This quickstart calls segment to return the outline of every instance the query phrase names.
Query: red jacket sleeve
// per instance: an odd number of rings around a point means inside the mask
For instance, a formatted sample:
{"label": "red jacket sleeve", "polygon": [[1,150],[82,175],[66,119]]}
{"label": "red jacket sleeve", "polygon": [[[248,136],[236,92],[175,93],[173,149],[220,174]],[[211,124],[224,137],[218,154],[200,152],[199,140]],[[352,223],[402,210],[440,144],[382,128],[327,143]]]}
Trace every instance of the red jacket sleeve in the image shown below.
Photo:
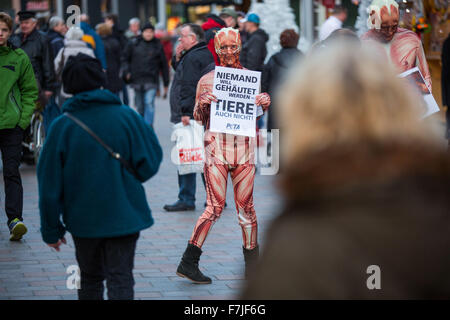
{"label": "red jacket sleeve", "polygon": [[215,64],[218,65],[219,65],[219,60],[217,54],[215,50],[214,42],[214,38],[210,40],[207,47],[208,47],[209,50],[212,54],[214,58]]}

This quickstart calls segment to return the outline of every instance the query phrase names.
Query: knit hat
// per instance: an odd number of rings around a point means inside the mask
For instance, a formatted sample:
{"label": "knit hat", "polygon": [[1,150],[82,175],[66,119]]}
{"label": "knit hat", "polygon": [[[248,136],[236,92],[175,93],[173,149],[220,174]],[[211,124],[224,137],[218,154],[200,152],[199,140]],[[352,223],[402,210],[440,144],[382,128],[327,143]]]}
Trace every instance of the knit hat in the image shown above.
{"label": "knit hat", "polygon": [[150,29],[155,30],[154,26],[150,23],[146,23],[141,29],[142,33],[145,29]]}
{"label": "knit hat", "polygon": [[64,89],[65,92],[71,94],[75,94],[86,91],[89,91],[103,87],[106,83],[106,76],[102,69],[100,61],[80,52],[78,55],[69,57],[63,70],[62,77]]}

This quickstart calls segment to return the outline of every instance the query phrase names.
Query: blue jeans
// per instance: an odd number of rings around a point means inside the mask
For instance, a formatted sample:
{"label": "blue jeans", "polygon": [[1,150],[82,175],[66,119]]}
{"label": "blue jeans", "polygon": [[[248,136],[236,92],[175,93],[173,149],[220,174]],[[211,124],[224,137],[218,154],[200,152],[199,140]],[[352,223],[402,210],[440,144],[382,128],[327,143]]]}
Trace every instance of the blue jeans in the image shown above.
{"label": "blue jeans", "polygon": [[178,197],[180,202],[181,202],[189,206],[194,206],[195,204],[196,181],[196,173],[190,173],[192,174],[188,174],[182,175],[178,174],[179,193]]}
{"label": "blue jeans", "polygon": [[135,89],[135,103],[138,113],[143,116],[145,120],[149,125],[153,125],[154,116],[155,110],[155,103],[154,105],[157,88],[153,88],[149,90]]}
{"label": "blue jeans", "polygon": [[129,105],[129,100],[127,87],[128,86],[124,85],[121,91],[121,96],[123,97],[122,100],[123,104],[128,105]]}
{"label": "blue jeans", "polygon": [[46,132],[50,126],[51,123],[60,115],[61,115],[61,111],[60,106],[58,106],[56,102],[56,99],[53,95],[49,100],[43,112],[42,112],[44,123],[44,128]]}

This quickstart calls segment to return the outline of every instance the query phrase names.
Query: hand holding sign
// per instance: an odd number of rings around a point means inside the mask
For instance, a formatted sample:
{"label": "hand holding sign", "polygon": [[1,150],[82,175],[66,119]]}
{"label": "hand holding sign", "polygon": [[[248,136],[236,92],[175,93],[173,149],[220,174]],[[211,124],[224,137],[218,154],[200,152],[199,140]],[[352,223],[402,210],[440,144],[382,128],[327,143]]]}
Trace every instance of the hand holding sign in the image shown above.
{"label": "hand holding sign", "polygon": [[203,107],[207,105],[209,105],[213,102],[217,102],[217,97],[210,92],[208,91],[206,91],[200,95],[198,100],[201,107]]}
{"label": "hand holding sign", "polygon": [[257,106],[262,106],[263,110],[266,111],[269,107],[271,103],[271,100],[269,94],[265,93],[260,93],[262,94],[258,94],[255,99],[255,102]]}

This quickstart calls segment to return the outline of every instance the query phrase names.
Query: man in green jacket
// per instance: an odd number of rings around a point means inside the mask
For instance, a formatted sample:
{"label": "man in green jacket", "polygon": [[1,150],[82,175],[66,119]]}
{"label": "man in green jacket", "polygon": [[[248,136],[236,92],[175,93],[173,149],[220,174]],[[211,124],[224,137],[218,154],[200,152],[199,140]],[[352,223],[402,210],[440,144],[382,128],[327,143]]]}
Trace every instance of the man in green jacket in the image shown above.
{"label": "man in green jacket", "polygon": [[7,13],[0,12],[0,77],[1,81],[0,92],[0,148],[2,156],[4,181],[5,185],[5,209],[8,219],[8,226],[10,230],[10,240],[15,241],[20,240],[27,231],[22,219],[23,199],[23,191],[19,167],[20,163],[24,130],[29,126],[38,96],[38,87],[30,60],[24,51],[9,44],[8,40],[12,32],[13,21]]}

